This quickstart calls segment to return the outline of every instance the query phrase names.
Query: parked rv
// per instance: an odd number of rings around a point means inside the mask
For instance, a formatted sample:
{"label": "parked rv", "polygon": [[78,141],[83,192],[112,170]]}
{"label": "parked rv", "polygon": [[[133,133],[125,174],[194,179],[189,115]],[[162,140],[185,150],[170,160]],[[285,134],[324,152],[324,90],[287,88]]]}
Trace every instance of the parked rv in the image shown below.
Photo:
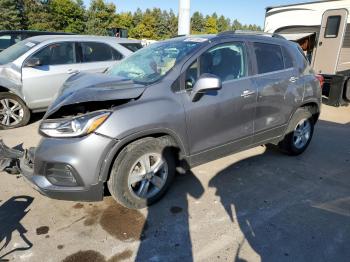
{"label": "parked rv", "polygon": [[350,9],[350,0],[336,0],[334,1],[321,1],[271,7],[266,7],[265,26],[265,32],[270,33],[277,33],[283,36],[287,39],[299,43],[315,72],[323,75],[325,79],[323,94],[326,97],[329,104],[336,106],[342,105],[350,102],[350,26],[348,26],[350,19],[349,13]]}

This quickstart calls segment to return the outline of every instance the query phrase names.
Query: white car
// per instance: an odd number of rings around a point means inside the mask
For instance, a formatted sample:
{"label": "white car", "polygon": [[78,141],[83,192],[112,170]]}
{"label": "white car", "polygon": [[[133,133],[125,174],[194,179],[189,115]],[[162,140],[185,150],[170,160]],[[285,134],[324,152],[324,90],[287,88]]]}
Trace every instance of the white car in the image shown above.
{"label": "white car", "polygon": [[108,68],[142,47],[141,41],[120,38],[96,36],[66,35],[44,35],[29,38],[14,45],[6,49],[0,53],[0,129],[7,129],[26,125],[30,119],[31,112],[38,112],[45,111],[52,101],[60,88],[63,84],[70,76],[83,72],[97,73],[103,72]]}

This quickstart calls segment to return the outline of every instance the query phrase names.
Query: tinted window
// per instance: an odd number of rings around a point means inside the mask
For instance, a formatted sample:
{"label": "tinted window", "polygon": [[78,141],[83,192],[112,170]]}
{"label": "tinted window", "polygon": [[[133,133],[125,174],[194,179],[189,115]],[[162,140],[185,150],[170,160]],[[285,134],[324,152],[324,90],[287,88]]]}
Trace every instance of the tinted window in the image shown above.
{"label": "tinted window", "polygon": [[116,60],[121,60],[123,57],[123,55],[116,50],[112,48],[111,47],[112,51],[113,59]]}
{"label": "tinted window", "polygon": [[41,50],[31,57],[36,58],[40,60],[42,66],[43,65],[54,65],[71,64],[76,63],[75,54],[74,43],[70,42],[64,42],[60,43],[57,43],[51,44]]}
{"label": "tinted window", "polygon": [[283,49],[284,64],[285,68],[292,68],[293,66],[293,59],[290,53],[287,49],[288,48],[283,47],[282,51]]}
{"label": "tinted window", "polygon": [[338,35],[341,18],[341,16],[329,16],[327,20],[327,22],[325,32],[325,38],[336,38]]}
{"label": "tinted window", "polygon": [[188,69],[186,73],[186,89],[192,88],[194,84],[197,80],[199,76],[205,73],[213,74],[219,77],[223,82],[238,79],[243,77],[247,75],[245,49],[243,43],[227,43],[216,46],[212,48],[200,56],[199,62],[194,62]]}
{"label": "tinted window", "polygon": [[81,43],[82,53],[82,62],[90,62],[109,61],[114,60],[113,55],[112,49],[109,45],[102,43],[88,42],[84,42],[86,43]]}
{"label": "tinted window", "polygon": [[284,64],[282,52],[281,48],[279,45],[260,43],[254,43],[254,47],[257,61],[258,71],[259,74],[282,70],[284,69]]}
{"label": "tinted window", "polygon": [[133,52],[135,52],[143,47],[142,46],[140,43],[120,43],[120,45],[121,45],[129,50]]}
{"label": "tinted window", "polygon": [[4,35],[0,36],[0,50],[5,49],[11,45],[11,35]]}
{"label": "tinted window", "polygon": [[12,39],[14,45],[15,44],[21,41],[23,40],[21,39],[24,39],[21,34],[16,34],[12,35]]}

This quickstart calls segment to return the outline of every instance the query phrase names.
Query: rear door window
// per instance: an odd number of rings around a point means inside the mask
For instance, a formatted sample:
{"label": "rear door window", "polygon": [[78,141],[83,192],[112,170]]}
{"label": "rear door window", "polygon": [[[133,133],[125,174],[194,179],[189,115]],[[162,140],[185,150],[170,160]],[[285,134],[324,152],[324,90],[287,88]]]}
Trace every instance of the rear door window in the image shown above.
{"label": "rear door window", "polygon": [[272,72],[282,70],[284,69],[284,62],[281,48],[279,45],[262,43],[254,43],[254,49],[256,57],[258,70],[258,74],[260,74]]}
{"label": "rear door window", "polygon": [[120,60],[122,57],[120,53],[108,45],[103,43],[89,42],[84,42],[80,44],[81,46],[82,58],[82,62],[100,62],[105,61]]}

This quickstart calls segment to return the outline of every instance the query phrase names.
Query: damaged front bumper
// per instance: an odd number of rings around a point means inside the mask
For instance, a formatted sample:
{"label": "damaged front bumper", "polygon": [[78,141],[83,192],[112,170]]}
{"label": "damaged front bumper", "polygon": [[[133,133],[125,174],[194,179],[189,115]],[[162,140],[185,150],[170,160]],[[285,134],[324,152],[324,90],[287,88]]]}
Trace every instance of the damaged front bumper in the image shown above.
{"label": "damaged front bumper", "polygon": [[[74,165],[79,162],[73,155],[77,152],[71,149],[76,145],[66,146],[68,152],[65,156],[73,154],[67,157],[70,159],[66,161],[57,161],[54,156],[59,156],[58,152],[51,146],[55,142],[44,139],[38,148],[22,149],[12,149],[8,147],[0,140],[0,171],[4,171],[11,174],[21,174],[30,184],[33,188],[42,194],[50,198],[62,200],[79,201],[99,201],[103,199],[104,189],[104,181],[99,181],[99,172],[80,172],[81,164]],[[100,159],[97,159],[96,162],[84,163],[84,166],[91,164],[97,168]],[[92,137],[89,139],[97,140],[101,143],[101,138]],[[84,159],[84,154],[79,154],[80,159]],[[80,152],[88,152],[81,147]],[[50,144],[50,152],[47,152],[48,148],[48,144]],[[85,154],[91,155],[91,151]],[[108,140],[104,142],[108,145]],[[71,176],[68,175],[71,171]]]}

